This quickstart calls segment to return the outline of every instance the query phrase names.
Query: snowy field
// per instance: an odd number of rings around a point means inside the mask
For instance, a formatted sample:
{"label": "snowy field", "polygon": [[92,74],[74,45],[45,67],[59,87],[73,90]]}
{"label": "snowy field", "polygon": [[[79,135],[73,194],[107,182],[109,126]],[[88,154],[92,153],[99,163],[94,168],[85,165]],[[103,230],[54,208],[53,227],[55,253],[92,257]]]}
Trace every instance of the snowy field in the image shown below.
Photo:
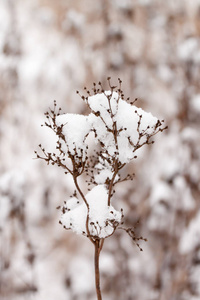
{"label": "snowy field", "polygon": [[[146,237],[148,242],[140,241],[141,251],[125,232],[118,231],[105,241],[100,257],[101,287],[104,300],[200,300],[200,0],[172,0],[165,1],[153,0],[96,0],[64,0],[2,0],[0,4],[0,300],[96,300],[93,261],[93,247],[86,237],[63,229],[59,222],[63,214],[55,208],[61,205],[75,192],[72,177],[56,166],[47,166],[45,162],[35,159],[40,143],[47,147],[54,145],[54,139],[45,128],[40,126],[45,120],[44,112],[53,107],[54,99],[64,113],[83,115],[83,123],[89,112],[87,106],[76,92],[84,93],[84,87],[91,89],[94,82],[100,82],[108,89],[107,76],[115,86],[121,77],[125,98],[138,99],[134,104],[161,120],[164,120],[169,129],[155,136],[155,144],[138,148],[137,157],[124,169],[124,174],[135,173],[133,180],[121,183],[117,186],[113,204],[116,220],[120,220],[119,211],[123,208],[126,227],[135,227],[136,235]],[[126,163],[130,153],[126,152],[119,159]],[[104,194],[104,189],[100,186],[95,189],[99,196]],[[73,129],[82,124],[79,118],[80,125],[73,121]],[[128,119],[123,117],[119,120],[128,124]],[[84,187],[84,176],[79,183]],[[102,184],[100,175],[96,180]],[[108,232],[104,232],[101,237],[105,237]]]}

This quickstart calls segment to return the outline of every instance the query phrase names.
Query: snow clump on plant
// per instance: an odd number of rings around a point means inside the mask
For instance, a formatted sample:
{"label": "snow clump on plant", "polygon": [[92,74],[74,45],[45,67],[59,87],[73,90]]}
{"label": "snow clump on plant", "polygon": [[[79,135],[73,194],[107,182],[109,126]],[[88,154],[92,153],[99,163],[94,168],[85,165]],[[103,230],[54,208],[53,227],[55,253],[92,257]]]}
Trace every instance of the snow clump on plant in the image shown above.
{"label": "snow clump on plant", "polygon": [[[117,228],[126,230],[131,237],[136,240],[133,229],[132,231],[118,226],[123,224],[123,210],[119,211],[115,210],[111,203],[114,192],[114,186],[120,182],[132,179],[134,174],[129,174],[122,179],[120,172],[130,160],[137,158],[136,154],[137,150],[146,144],[153,144],[151,138],[157,133],[167,128],[162,126],[162,121],[134,105],[135,101],[131,102],[127,98],[125,101],[123,92],[121,89],[121,81],[119,78],[119,87],[111,86],[110,82],[110,78],[108,78],[110,90],[106,91],[102,87],[101,83],[93,85],[93,95],[85,88],[87,96],[83,96],[78,92],[82,99],[87,105],[90,111],[89,115],[68,114],[61,114],[61,108],[57,112],[56,102],[54,102],[54,109],[46,113],[47,122],[44,125],[53,130],[57,137],[57,144],[55,153],[48,152],[39,145],[44,155],[42,157],[36,152],[38,158],[44,159],[48,163],[55,164],[65,169],[65,173],[69,173],[72,175],[76,189],[70,199],[66,201],[62,208],[62,213],[60,222],[65,229],[70,229],[79,234],[86,235],[92,241],[104,239],[112,235]],[[84,194],[78,182],[78,177],[84,173],[87,177],[88,193]],[[88,154],[89,146],[87,137],[91,134],[94,138],[96,148],[91,155]]]}

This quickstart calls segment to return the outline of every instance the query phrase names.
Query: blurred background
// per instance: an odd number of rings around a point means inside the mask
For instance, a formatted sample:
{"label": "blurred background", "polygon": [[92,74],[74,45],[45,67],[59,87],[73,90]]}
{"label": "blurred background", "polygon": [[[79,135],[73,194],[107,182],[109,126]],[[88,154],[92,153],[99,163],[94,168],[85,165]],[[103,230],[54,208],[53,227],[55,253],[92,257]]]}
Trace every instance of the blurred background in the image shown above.
{"label": "blurred background", "polygon": [[45,163],[34,159],[34,150],[38,150],[38,144],[48,141],[48,137],[39,125],[44,121],[43,113],[51,106],[55,98],[65,113],[85,113],[85,105],[76,94],[76,90],[83,91],[83,86],[92,87],[93,82],[101,81],[106,88],[106,76],[111,76],[114,86],[120,76],[125,96],[132,99],[139,98],[137,104],[157,117],[164,120],[169,129],[156,137],[156,143],[152,146],[144,148],[127,170],[134,171],[136,175],[134,181],[123,183],[118,187],[114,204],[116,208],[124,208],[126,226],[133,226],[140,221],[136,228],[137,235],[146,237],[148,242],[141,241],[142,253],[124,232],[118,232],[106,241],[101,257],[101,283],[104,300],[200,300],[200,0],[170,0],[166,1],[154,0],[76,0],[0,0],[0,299],[5,300],[96,300],[94,284],[93,245],[85,238],[64,230],[58,223],[60,212],[55,208],[63,203],[74,189],[71,179],[56,167],[47,167]]}

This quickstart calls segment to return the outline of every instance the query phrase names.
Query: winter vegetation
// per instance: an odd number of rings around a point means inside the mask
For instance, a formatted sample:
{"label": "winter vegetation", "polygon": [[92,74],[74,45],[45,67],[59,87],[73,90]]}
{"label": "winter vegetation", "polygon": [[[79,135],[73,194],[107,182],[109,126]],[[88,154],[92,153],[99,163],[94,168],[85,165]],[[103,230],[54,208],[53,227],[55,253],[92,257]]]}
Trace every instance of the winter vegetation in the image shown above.
{"label": "winter vegetation", "polygon": [[[96,300],[94,284],[94,241],[104,241],[99,259],[101,291],[104,300],[189,300],[199,300],[200,296],[200,202],[200,137],[199,133],[200,119],[199,47],[200,9],[199,0],[190,1],[126,0],[99,1],[8,0],[0,2],[0,198],[0,298],[4,300]],[[107,103],[111,93],[121,107],[117,114],[119,145],[118,151],[109,130],[113,124],[108,111],[101,111],[95,105],[100,102]],[[79,171],[84,171],[76,180],[89,207],[94,195],[99,195],[106,201],[102,202],[96,197],[96,205],[89,216],[87,206],[74,184],[72,160],[68,157],[64,160],[61,151],[69,153]],[[150,138],[148,142],[155,141],[154,145],[145,145],[132,152],[134,146],[140,146],[151,131],[158,119],[165,121],[169,129]],[[114,155],[123,166],[115,176],[109,199],[109,184],[113,177],[113,162],[105,160]],[[124,96],[116,97],[118,77],[123,83]],[[96,84],[89,96],[82,88],[100,80],[102,87]],[[40,125],[44,120],[45,110],[51,115],[45,121],[55,129]],[[49,167],[40,159],[34,159],[36,148],[39,156],[49,160]],[[138,122],[141,116],[140,129],[144,135],[138,143]],[[105,96],[95,99],[101,91],[105,87]],[[101,119],[98,111],[105,115],[106,127]],[[143,235],[149,242],[137,241]],[[139,100],[132,104],[126,97]],[[51,118],[55,114],[57,120],[54,125]],[[106,80],[107,76],[111,77],[110,86]],[[128,130],[135,123],[135,131]],[[79,210],[82,217],[75,219]],[[112,109],[115,114],[117,106],[113,105]],[[67,147],[63,139],[63,135],[68,142]],[[78,95],[75,90],[84,91]],[[52,103],[56,98],[56,108]],[[65,166],[55,167],[59,163]],[[117,86],[112,92],[112,85]],[[142,248],[142,253],[136,243]]]}
{"label": "winter vegetation", "polygon": [[[102,86],[101,82],[98,83],[99,89],[94,82],[93,87],[94,96],[86,87],[87,95],[81,97],[89,108],[90,114],[85,116],[76,114],[61,114],[61,108],[56,112],[57,103],[54,100],[54,109],[45,113],[47,120],[44,124],[47,128],[51,129],[57,137],[56,146],[57,152],[49,152],[40,145],[42,156],[35,151],[36,157],[45,161],[49,164],[56,165],[63,168],[66,174],[71,174],[74,182],[75,190],[70,199],[66,201],[62,207],[62,215],[59,223],[66,229],[70,229],[78,234],[85,235],[94,244],[95,250],[95,272],[96,292],[98,300],[102,300],[100,284],[99,263],[99,258],[105,239],[113,235],[116,229],[121,229],[127,232],[128,234],[140,249],[138,242],[140,240],[147,240],[142,237],[136,237],[134,228],[127,228],[123,227],[123,207],[119,212],[110,204],[115,192],[115,185],[121,182],[133,179],[134,174],[128,174],[122,178],[120,172],[132,159],[136,159],[137,150],[146,145],[153,144],[152,137],[168,128],[162,126],[162,122],[148,113],[134,105],[134,101],[129,103],[124,100],[124,93],[121,88],[122,81],[118,78],[119,86],[113,86],[110,82],[110,77],[107,78],[110,90],[105,90]],[[89,177],[88,186],[92,185],[85,196],[77,179],[85,173]],[[92,154],[88,154],[90,150],[88,140],[91,134],[97,149],[93,149]]]}

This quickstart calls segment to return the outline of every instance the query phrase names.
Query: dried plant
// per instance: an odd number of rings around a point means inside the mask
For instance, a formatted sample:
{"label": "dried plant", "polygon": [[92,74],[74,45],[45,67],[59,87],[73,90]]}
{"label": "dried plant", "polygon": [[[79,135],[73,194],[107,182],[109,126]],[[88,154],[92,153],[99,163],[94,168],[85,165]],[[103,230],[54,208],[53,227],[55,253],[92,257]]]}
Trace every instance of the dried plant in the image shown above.
{"label": "dried plant", "polygon": [[[61,109],[57,107],[56,101],[54,101],[54,108],[45,113],[47,121],[42,125],[51,129],[57,137],[57,143],[55,152],[47,152],[43,146],[39,145],[42,155],[35,151],[37,158],[44,160],[49,164],[56,165],[64,169],[66,174],[70,173],[73,178],[76,190],[69,200],[61,207],[62,213],[59,223],[66,229],[70,229],[77,233],[85,236],[93,243],[95,250],[95,272],[96,292],[98,300],[102,299],[100,285],[99,262],[99,258],[105,239],[113,235],[117,229],[125,230],[141,250],[142,250],[138,243],[139,240],[147,240],[142,237],[136,237],[134,228],[129,228],[123,227],[123,208],[119,212],[111,205],[111,201],[115,192],[115,186],[121,182],[133,179],[134,174],[128,174],[123,178],[120,171],[132,160],[137,158],[136,153],[138,149],[145,145],[153,144],[152,137],[168,127],[163,127],[163,120],[161,121],[134,105],[137,99],[131,102],[128,97],[126,100],[121,87],[122,80],[118,79],[118,86],[112,86],[108,76],[109,91],[104,90],[101,83],[93,84],[92,92],[85,88],[85,96],[77,92],[88,107],[90,111],[89,116],[74,114],[62,114]],[[79,176],[87,176],[85,181],[88,186],[88,191],[85,195],[78,181]],[[95,149],[91,151],[91,146],[88,142],[88,135],[92,135],[95,143]]]}

